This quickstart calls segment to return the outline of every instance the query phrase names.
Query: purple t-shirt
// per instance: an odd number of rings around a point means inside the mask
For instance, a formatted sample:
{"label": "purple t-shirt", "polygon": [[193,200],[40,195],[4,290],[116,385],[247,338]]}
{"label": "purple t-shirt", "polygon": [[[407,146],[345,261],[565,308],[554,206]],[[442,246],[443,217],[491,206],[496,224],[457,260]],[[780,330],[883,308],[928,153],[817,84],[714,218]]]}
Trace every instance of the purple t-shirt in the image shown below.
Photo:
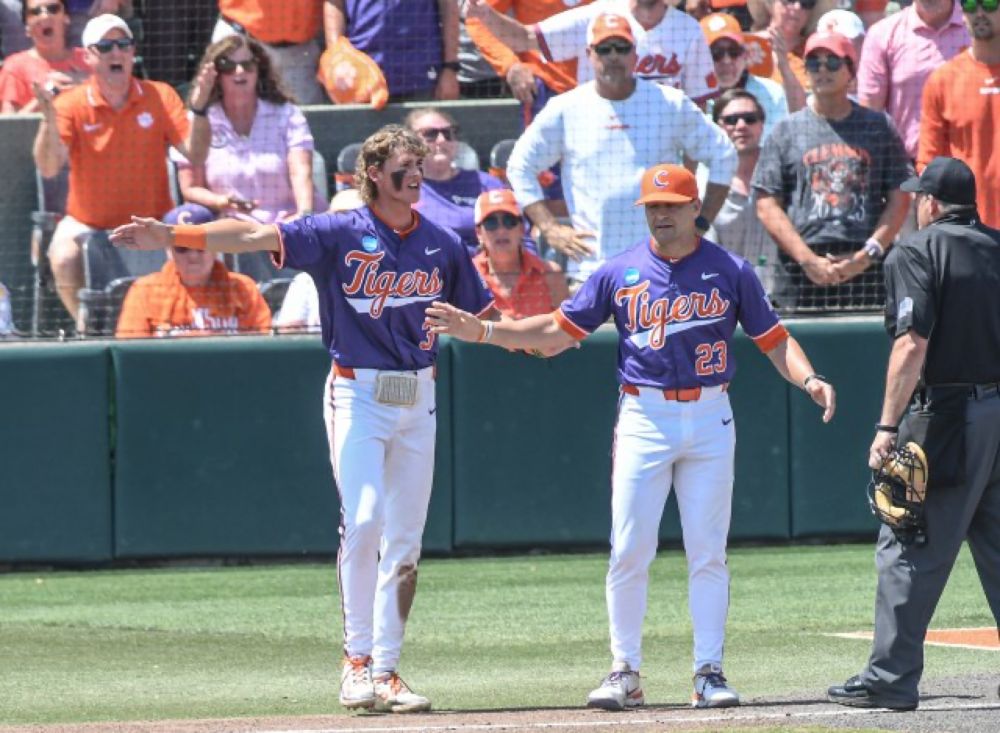
{"label": "purple t-shirt", "polygon": [[565,330],[581,339],[613,316],[619,335],[618,380],[623,384],[671,389],[714,386],[730,382],[736,368],[728,345],[738,323],[765,353],[779,344],[788,335],[771,306],[750,263],[703,238],[695,251],[677,262],[658,257],[646,239],[600,266],[573,297],[562,304],[556,316]]}
{"label": "purple t-shirt", "polygon": [[433,365],[437,352],[437,339],[424,328],[425,307],[432,301],[443,300],[472,313],[483,313],[494,301],[456,235],[419,215],[413,229],[398,235],[366,206],[353,211],[305,217],[294,222],[277,225],[282,244],[281,265],[309,272],[317,286],[323,342],[336,363],[346,367],[412,371]]}
{"label": "purple t-shirt", "polygon": [[443,181],[434,181],[424,178],[420,200],[416,207],[421,213],[434,222],[455,232],[470,251],[474,253],[479,246],[475,231],[474,208],[476,200],[482,192],[503,188],[503,183],[497,178],[485,172],[469,170],[461,170],[453,178]]}
{"label": "purple t-shirt", "polygon": [[442,62],[442,40],[437,0],[344,0],[348,39],[354,47],[371,57],[383,71],[391,97],[429,91],[435,87],[439,67]]}

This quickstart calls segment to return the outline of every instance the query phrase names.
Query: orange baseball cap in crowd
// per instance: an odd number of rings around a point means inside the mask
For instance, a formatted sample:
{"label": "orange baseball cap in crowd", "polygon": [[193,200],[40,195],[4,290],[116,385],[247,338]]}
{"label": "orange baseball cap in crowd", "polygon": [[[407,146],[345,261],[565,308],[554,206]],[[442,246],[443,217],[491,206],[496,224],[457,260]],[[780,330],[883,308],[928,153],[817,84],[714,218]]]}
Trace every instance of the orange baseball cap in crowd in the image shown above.
{"label": "orange baseball cap in crowd", "polygon": [[643,205],[653,203],[688,203],[699,198],[698,186],[694,175],[683,166],[671,164],[661,164],[645,170],[641,184],[641,195],[634,205]]}
{"label": "orange baseball cap in crowd", "polygon": [[814,33],[808,39],[805,46],[803,57],[807,57],[813,50],[823,50],[842,58],[850,58],[856,70],[858,61],[856,49],[849,39],[842,34],[834,32],[835,33]]}
{"label": "orange baseball cap in crowd", "polygon": [[718,40],[723,38],[731,40],[743,46],[744,40],[743,32],[735,16],[723,13],[712,13],[701,19],[700,24],[707,43],[710,47]]}
{"label": "orange baseball cap in crowd", "polygon": [[521,218],[522,214],[511,189],[496,189],[481,193],[476,201],[474,209],[474,221],[477,226],[490,215],[497,212],[506,212]]}
{"label": "orange baseball cap in crowd", "polygon": [[627,19],[623,16],[611,13],[601,13],[592,20],[587,29],[587,40],[588,46],[595,46],[610,38],[620,38],[628,41],[634,45],[635,39],[630,25]]}
{"label": "orange baseball cap in crowd", "polygon": [[711,0],[710,5],[713,9],[719,9],[735,7],[746,7],[748,4],[748,0]]}

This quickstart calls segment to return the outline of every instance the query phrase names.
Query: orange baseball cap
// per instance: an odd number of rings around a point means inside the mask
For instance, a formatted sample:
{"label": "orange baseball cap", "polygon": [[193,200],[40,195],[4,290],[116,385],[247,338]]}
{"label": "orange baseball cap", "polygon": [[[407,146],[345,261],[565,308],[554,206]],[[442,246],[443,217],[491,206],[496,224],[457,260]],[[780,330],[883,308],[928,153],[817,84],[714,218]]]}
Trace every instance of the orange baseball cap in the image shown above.
{"label": "orange baseball cap", "polygon": [[748,0],[711,0],[710,4],[713,9],[718,9],[734,7],[746,7],[748,4]]}
{"label": "orange baseball cap", "polygon": [[839,33],[814,33],[808,39],[805,46],[803,57],[808,56],[812,51],[820,49],[843,58],[850,58],[856,70],[858,61],[856,49],[847,37]]}
{"label": "orange baseball cap", "polygon": [[635,45],[635,40],[629,21],[624,16],[611,13],[600,13],[590,23],[587,30],[587,40],[588,46],[594,46],[610,38],[622,38]]}
{"label": "orange baseball cap", "polygon": [[734,16],[723,13],[712,13],[701,19],[700,24],[708,45],[710,46],[720,39],[729,39],[741,45],[744,45],[744,36],[739,23]]}
{"label": "orange baseball cap", "polygon": [[521,217],[522,213],[517,203],[512,190],[508,189],[496,189],[481,193],[476,201],[474,209],[474,221],[477,226],[490,215],[497,212],[506,212]]}
{"label": "orange baseball cap", "polygon": [[661,164],[645,170],[641,184],[641,195],[634,205],[643,205],[653,203],[688,203],[699,198],[698,186],[694,175],[682,166],[671,164]]}

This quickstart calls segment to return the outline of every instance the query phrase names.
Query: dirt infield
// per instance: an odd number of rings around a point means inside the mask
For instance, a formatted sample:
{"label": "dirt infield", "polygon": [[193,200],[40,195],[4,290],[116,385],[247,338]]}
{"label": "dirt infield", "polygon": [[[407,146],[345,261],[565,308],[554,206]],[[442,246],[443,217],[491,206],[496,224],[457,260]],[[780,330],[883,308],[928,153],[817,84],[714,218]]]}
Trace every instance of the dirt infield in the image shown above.
{"label": "dirt infield", "polygon": [[850,709],[826,702],[821,690],[781,699],[747,699],[741,707],[724,710],[695,710],[683,705],[654,705],[624,713],[609,713],[575,707],[521,710],[445,711],[408,716],[366,714],[212,720],[185,720],[0,727],[0,733],[345,733],[352,730],[379,733],[530,731],[579,731],[589,733],[659,731],[703,731],[763,727],[820,726],[835,730],[839,728],[860,728],[927,733],[980,733],[997,730],[1000,713],[997,684],[1000,676],[979,676],[937,680],[922,687],[920,709],[907,713]]}

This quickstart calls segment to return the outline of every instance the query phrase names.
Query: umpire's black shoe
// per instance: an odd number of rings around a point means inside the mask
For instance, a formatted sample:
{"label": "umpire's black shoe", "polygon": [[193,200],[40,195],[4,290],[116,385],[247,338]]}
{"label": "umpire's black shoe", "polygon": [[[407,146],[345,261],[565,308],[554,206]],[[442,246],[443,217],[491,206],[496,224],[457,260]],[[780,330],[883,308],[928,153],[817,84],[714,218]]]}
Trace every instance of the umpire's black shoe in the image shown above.
{"label": "umpire's black shoe", "polygon": [[882,708],[897,711],[908,711],[915,710],[919,704],[915,701],[911,702],[889,699],[872,692],[862,683],[859,676],[855,675],[841,685],[828,688],[828,699],[832,702],[846,706],[862,708]]}

